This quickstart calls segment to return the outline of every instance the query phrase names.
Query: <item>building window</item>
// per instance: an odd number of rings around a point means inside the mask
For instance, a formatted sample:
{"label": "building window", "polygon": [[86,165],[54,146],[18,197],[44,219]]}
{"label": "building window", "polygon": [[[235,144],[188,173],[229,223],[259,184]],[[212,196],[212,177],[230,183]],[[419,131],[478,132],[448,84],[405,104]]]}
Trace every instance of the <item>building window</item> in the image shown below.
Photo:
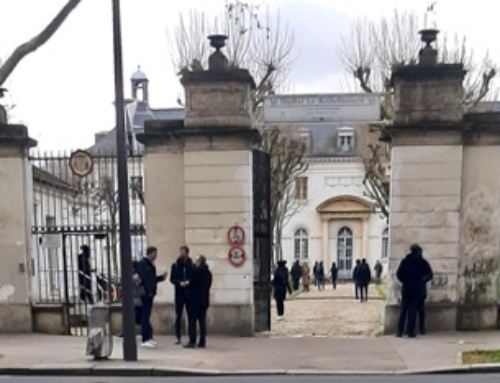
{"label": "building window", "polygon": [[303,200],[301,201],[307,200],[308,196],[308,178],[306,177],[297,177],[295,180],[295,199],[298,200]]}
{"label": "building window", "polygon": [[387,259],[388,257],[389,236],[389,231],[387,227],[383,232],[382,235],[382,247],[381,258],[383,259]]}
{"label": "building window", "polygon": [[353,258],[353,235],[352,230],[346,227],[342,227],[338,232],[338,237],[337,244],[338,266],[339,270],[346,271],[350,271],[354,265],[352,264]]}
{"label": "building window", "polygon": [[338,140],[337,145],[341,153],[348,153],[354,151],[354,130],[351,128],[341,128],[338,133]]}
{"label": "building window", "polygon": [[143,177],[141,176],[135,176],[131,177],[130,182],[131,196],[132,200],[142,200],[144,188],[143,185]]}
{"label": "building window", "polygon": [[308,234],[306,230],[302,228],[296,230],[294,236],[294,258],[297,259],[307,259],[308,257]]}

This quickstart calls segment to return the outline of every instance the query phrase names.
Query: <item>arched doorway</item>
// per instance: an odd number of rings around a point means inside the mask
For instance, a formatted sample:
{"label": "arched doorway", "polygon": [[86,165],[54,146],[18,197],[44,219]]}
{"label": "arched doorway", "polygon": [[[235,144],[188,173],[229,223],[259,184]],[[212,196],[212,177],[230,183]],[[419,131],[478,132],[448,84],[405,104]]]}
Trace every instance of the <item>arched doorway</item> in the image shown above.
{"label": "arched doorway", "polygon": [[339,278],[346,279],[350,277],[352,272],[353,264],[353,233],[351,229],[344,226],[338,231],[337,236],[337,258],[338,274]]}

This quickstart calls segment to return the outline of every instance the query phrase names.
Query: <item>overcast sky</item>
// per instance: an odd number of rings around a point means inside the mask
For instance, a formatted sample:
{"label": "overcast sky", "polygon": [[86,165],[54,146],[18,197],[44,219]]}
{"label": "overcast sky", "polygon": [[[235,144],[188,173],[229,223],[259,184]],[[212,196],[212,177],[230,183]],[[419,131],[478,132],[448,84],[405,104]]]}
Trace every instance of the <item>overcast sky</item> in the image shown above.
{"label": "overcast sky", "polygon": [[[26,58],[16,69],[6,85],[16,106],[14,118],[28,125],[31,135],[39,141],[39,147],[43,149],[85,148],[92,144],[95,132],[111,129],[114,125],[114,112],[112,104],[114,97],[111,9],[111,0],[83,0],[81,4],[51,40],[36,52]],[[282,19],[288,21],[295,34],[296,57],[290,78],[292,92],[336,92],[348,90],[346,76],[336,54],[339,36],[347,32],[353,20],[359,17],[377,18],[382,14],[390,14],[395,7],[402,10],[415,10],[422,14],[431,1],[409,0],[269,0],[270,5],[281,7]],[[125,85],[125,97],[130,96],[129,78],[139,64],[150,80],[150,99],[152,107],[175,107],[177,97],[182,91],[170,59],[167,47],[166,30],[176,25],[180,13],[194,9],[217,13],[223,9],[224,0],[122,0],[122,18]],[[472,2],[459,2],[455,0],[439,0],[436,7],[438,27],[444,32],[465,34],[477,53],[489,49],[493,59],[500,64],[500,54],[498,13],[491,0],[476,0]],[[0,58],[5,59],[16,46],[38,33],[63,5],[66,0],[0,0]]]}

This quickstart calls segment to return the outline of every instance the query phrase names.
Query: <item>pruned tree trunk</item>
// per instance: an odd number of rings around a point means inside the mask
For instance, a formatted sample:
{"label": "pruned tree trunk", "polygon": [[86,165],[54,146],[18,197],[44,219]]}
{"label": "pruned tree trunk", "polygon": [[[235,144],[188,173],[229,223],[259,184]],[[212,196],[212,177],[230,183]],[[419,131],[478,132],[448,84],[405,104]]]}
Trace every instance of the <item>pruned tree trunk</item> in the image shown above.
{"label": "pruned tree trunk", "polygon": [[51,22],[37,35],[28,41],[18,46],[5,62],[2,63],[0,67],[0,86],[4,84],[13,71],[24,57],[33,52],[46,43],[61,26],[74,9],[80,4],[81,0],[68,0],[67,2]]}

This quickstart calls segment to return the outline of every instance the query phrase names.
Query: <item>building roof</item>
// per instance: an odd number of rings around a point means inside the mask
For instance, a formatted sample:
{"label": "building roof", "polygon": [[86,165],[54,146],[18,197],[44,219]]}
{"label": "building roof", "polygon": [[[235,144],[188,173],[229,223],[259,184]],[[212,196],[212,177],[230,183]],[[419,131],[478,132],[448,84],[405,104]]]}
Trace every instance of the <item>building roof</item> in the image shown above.
{"label": "building roof", "polygon": [[131,80],[136,81],[149,81],[145,73],[142,71],[140,66],[138,66],[138,69],[132,74],[131,79]]}
{"label": "building roof", "polygon": [[46,186],[66,192],[73,193],[77,192],[77,190],[74,186],[58,177],[36,166],[32,166],[32,170],[33,182],[37,184]]}

